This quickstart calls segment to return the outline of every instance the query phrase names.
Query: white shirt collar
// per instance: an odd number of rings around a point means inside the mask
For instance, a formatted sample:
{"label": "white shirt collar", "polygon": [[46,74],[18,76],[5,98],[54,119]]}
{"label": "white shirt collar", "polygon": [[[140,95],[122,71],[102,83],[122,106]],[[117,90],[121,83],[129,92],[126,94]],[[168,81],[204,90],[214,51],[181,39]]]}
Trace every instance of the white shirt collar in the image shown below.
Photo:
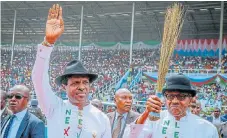
{"label": "white shirt collar", "polygon": [[[128,112],[124,113],[123,116],[124,120],[126,120],[128,113]],[[116,111],[116,120],[120,114]]]}
{"label": "white shirt collar", "polygon": [[23,110],[22,111],[15,114],[14,114],[18,120],[22,120],[27,112],[28,109],[27,108]]}

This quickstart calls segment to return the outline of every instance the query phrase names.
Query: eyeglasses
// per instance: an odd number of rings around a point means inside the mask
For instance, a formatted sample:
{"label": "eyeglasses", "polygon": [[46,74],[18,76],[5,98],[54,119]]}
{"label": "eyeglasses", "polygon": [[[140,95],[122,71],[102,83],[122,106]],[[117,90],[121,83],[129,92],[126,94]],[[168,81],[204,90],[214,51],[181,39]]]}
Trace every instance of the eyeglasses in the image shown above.
{"label": "eyeglasses", "polygon": [[166,99],[172,101],[175,97],[179,100],[182,101],[186,99],[187,97],[191,97],[191,94],[179,94],[175,95],[169,94],[165,94]]}
{"label": "eyeglasses", "polygon": [[191,105],[190,107],[193,109],[200,109],[202,107],[195,105]]}
{"label": "eyeglasses", "polygon": [[221,112],[219,111],[213,111],[216,112]]}
{"label": "eyeglasses", "polygon": [[15,95],[15,99],[19,99],[17,100],[24,98],[22,97],[27,98],[29,98],[20,94],[11,94],[7,96],[8,99],[12,99]]}

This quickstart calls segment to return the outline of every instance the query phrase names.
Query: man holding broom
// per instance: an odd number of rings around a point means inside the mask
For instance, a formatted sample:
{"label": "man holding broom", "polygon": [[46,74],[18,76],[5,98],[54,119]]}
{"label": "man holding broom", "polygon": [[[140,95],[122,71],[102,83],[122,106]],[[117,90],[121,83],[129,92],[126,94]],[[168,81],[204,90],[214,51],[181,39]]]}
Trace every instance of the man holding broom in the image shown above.
{"label": "man holding broom", "polygon": [[[187,77],[182,74],[177,75],[173,75],[168,78],[167,79],[165,88],[163,88],[162,93],[166,102],[167,110],[161,111],[162,104],[161,100],[157,96],[153,95],[148,99],[146,105],[146,109],[142,115],[138,118],[135,124],[131,124],[131,126],[126,128],[124,137],[131,138],[190,138],[219,138],[217,130],[214,125],[207,121],[208,120],[203,119],[198,116],[191,113],[189,109],[191,101],[196,94],[196,91],[192,87],[190,81]],[[150,121],[148,118],[150,112],[160,113],[160,119],[156,121]]]}
{"label": "man holding broom", "polygon": [[[190,104],[193,98],[196,94],[196,91],[192,88],[190,80],[182,74],[174,75],[167,78],[166,83],[166,87],[162,88],[165,83],[165,78],[168,71],[169,65],[169,61],[172,55],[177,43],[182,26],[183,22],[183,18],[185,14],[185,10],[181,4],[175,4],[170,8],[168,8],[165,17],[163,37],[160,58],[158,74],[157,89],[157,96],[155,95],[150,96],[146,103],[146,109],[142,115],[137,119],[135,123],[130,125],[125,128],[124,138],[189,138],[218,138],[218,134],[217,130],[214,125],[198,116],[191,113],[189,109]],[[167,110],[161,112],[162,103],[161,99],[162,95],[163,95],[167,109]],[[151,115],[158,119],[152,120],[146,119]]]}

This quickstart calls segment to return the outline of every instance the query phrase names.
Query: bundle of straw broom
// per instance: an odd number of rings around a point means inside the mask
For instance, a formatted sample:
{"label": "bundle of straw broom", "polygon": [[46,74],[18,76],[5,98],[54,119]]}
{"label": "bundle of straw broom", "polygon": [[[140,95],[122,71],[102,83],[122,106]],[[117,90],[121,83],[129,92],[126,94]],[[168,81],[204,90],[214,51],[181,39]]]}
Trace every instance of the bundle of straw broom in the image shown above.
{"label": "bundle of straw broom", "polygon": [[159,66],[158,73],[157,88],[157,92],[161,92],[163,87],[165,83],[165,77],[168,72],[169,66],[169,62],[175,48],[177,44],[177,41],[179,37],[181,29],[183,24],[184,18],[186,11],[182,5],[178,3],[174,3],[171,7],[167,8],[166,15],[165,14],[164,30],[163,34],[162,43],[161,49]]}

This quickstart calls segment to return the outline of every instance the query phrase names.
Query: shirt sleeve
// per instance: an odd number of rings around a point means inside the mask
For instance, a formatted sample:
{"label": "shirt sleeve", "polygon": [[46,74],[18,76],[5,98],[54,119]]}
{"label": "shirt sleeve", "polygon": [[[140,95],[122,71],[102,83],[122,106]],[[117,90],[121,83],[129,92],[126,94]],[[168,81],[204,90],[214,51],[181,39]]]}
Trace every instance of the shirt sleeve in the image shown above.
{"label": "shirt sleeve", "polygon": [[46,117],[49,118],[54,114],[55,110],[59,108],[59,105],[63,103],[63,101],[55,95],[51,88],[50,83],[48,71],[49,70],[49,66],[50,56],[53,49],[53,47],[47,47],[40,44],[38,46],[36,58],[34,66],[32,72],[32,80],[39,104]]}
{"label": "shirt sleeve", "polygon": [[152,125],[150,121],[146,121],[145,124],[135,124],[134,122],[126,126],[126,128],[124,133],[123,138],[151,138],[152,136]]}

